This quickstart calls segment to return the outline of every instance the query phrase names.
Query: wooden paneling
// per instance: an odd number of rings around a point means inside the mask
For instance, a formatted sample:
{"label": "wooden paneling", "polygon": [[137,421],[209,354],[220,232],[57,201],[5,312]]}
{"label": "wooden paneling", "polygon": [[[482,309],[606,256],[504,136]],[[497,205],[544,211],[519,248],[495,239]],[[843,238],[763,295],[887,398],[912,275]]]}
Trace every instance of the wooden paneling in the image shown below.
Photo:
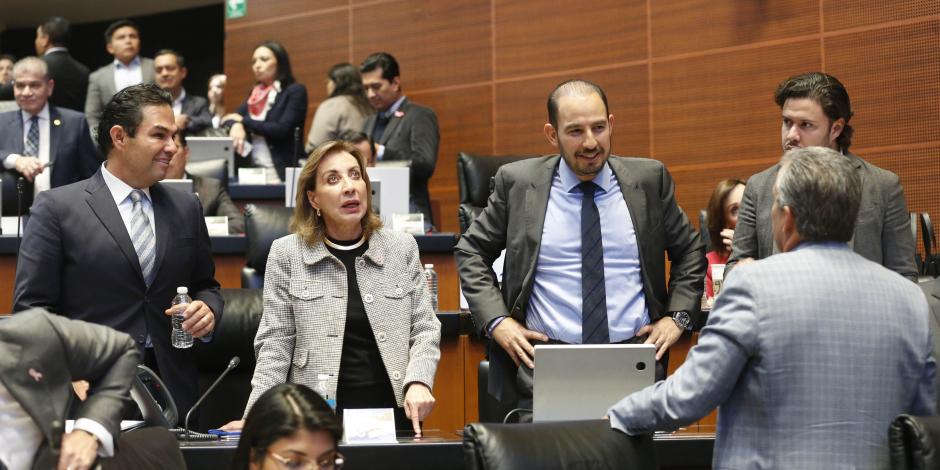
{"label": "wooden paneling", "polygon": [[828,31],[863,26],[868,26],[891,21],[907,20],[924,16],[940,14],[940,3],[935,0],[842,0],[838,1],[827,0],[823,2],[823,9],[824,29]]}
{"label": "wooden paneling", "polygon": [[432,0],[407,0],[390,4],[353,8],[353,56],[358,63],[371,53],[385,51],[394,55],[399,62],[404,93],[416,90],[479,82],[491,78],[491,24],[489,12],[490,0],[450,0],[445,2]]}
{"label": "wooden paneling", "polygon": [[819,0],[740,1],[736,0],[657,0],[651,2],[652,44],[652,54],[654,58],[676,54],[687,53],[819,33]]}
{"label": "wooden paneling", "polygon": [[681,166],[674,166],[668,167],[676,186],[676,199],[696,227],[698,227],[698,211],[705,208],[717,183],[727,178],[739,178],[745,180],[755,173],[762,171],[779,161],[779,155],[771,158],[731,162],[716,163],[709,165]]}
{"label": "wooden paneling", "polygon": [[779,109],[773,101],[773,91],[781,80],[794,74],[819,69],[820,63],[818,40],[738,51],[716,56],[704,56],[654,63],[652,68],[653,106],[653,133],[655,157],[671,166],[696,164],[704,162],[731,162],[737,160],[778,156],[781,151]]}
{"label": "wooden paneling", "polygon": [[295,17],[299,15],[309,16],[316,14],[322,10],[348,6],[348,0],[279,0],[275,1],[247,1],[247,13],[245,17],[232,20],[226,20],[226,26],[240,26],[244,24],[254,23],[260,20],[266,20],[268,24],[276,24],[288,17]]}
{"label": "wooden paneling", "polygon": [[462,428],[464,395],[463,380],[465,357],[465,350],[462,337],[442,338],[440,347],[441,355],[435,378],[435,384],[432,391],[436,401],[433,410],[423,423],[424,429],[433,430],[439,430],[446,433],[452,432]]}
{"label": "wooden paneling", "polygon": [[630,66],[608,70],[574,74],[568,77],[552,77],[502,83],[496,85],[496,107],[495,152],[499,154],[540,154],[557,153],[557,149],[549,144],[543,131],[544,124],[548,121],[546,102],[549,93],[562,81],[573,78],[581,78],[593,81],[602,87],[607,95],[609,111],[615,116],[612,146],[613,153],[621,155],[649,155],[648,76],[646,66]]}
{"label": "wooden paneling", "polygon": [[586,4],[570,0],[496,0],[494,9],[495,29],[496,75],[498,79],[544,73],[555,73],[570,69],[605,66],[609,64],[647,59],[646,0],[599,0]]}
{"label": "wooden paneling", "polygon": [[848,90],[855,115],[850,122],[856,130],[852,147],[879,147],[927,141],[940,141],[940,48],[940,20],[913,25],[907,25],[834,37],[826,39],[826,69],[841,80]]}
{"label": "wooden paneling", "polygon": [[430,194],[433,199],[440,201],[442,217],[436,222],[440,231],[459,232],[456,215],[459,198],[456,173],[456,157],[458,152],[465,151],[486,154],[492,154],[492,90],[490,86],[476,86],[435,93],[418,93],[408,95],[416,102],[434,109],[437,115],[441,138],[437,166],[429,187]]}
{"label": "wooden paneling", "polygon": [[0,315],[11,313],[13,305],[13,293],[15,281],[16,257],[11,255],[0,255]]}

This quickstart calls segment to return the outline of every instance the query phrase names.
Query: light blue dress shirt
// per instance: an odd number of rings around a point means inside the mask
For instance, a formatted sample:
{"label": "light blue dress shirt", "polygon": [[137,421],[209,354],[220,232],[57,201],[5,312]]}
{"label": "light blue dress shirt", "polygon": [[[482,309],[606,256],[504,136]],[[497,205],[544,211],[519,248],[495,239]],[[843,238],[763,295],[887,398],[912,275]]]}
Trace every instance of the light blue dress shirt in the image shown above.
{"label": "light blue dress shirt", "polygon": [[[578,186],[581,182],[562,157],[553,178],[535,271],[533,288],[526,316],[526,328],[544,333],[550,338],[568,343],[580,343],[582,337],[581,248],[580,213],[583,194]],[[600,215],[604,258],[604,270],[610,342],[620,342],[634,337],[639,329],[650,322],[643,290],[638,245],[633,223],[617,179],[609,165],[605,165],[592,181],[599,187],[595,194],[595,201]]]}

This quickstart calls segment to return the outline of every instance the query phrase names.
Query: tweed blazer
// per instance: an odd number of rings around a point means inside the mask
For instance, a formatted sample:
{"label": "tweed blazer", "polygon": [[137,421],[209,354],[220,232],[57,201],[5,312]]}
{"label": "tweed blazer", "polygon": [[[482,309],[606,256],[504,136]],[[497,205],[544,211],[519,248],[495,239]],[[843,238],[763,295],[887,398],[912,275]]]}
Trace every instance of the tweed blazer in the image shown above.
{"label": "tweed blazer", "polygon": [[714,469],[809,468],[888,468],[887,428],[897,414],[932,415],[936,413],[936,366],[928,326],[928,304],[916,285],[854,252],[844,243],[804,243],[794,250],[737,268],[728,276],[699,339],[680,368],[667,379],[627,397],[610,409],[611,426],[631,434],[677,427],[694,421],[719,406],[713,462]]}
{"label": "tweed blazer", "polygon": [[[259,396],[272,386],[289,381],[314,387],[320,374],[329,374],[329,393],[336,394],[345,327],[348,289],[346,271],[341,262],[329,253],[324,244],[308,245],[296,233],[276,240],[272,245],[266,267],[263,297],[263,314],[255,340],[257,363],[252,380],[252,389],[245,412],[245,416]],[[358,288],[399,407],[404,403],[404,386],[412,382],[420,382],[431,388],[440,356],[440,323],[433,311],[416,243],[412,235],[381,229],[369,238],[369,247],[356,264]]]}

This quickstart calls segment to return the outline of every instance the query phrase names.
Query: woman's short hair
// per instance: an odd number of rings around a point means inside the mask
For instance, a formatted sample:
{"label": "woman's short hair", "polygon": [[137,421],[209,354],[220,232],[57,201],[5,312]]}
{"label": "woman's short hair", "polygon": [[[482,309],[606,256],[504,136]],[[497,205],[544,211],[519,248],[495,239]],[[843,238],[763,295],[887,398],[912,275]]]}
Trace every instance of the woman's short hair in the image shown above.
{"label": "woman's short hair", "polygon": [[324,218],[318,215],[309,202],[306,195],[307,191],[315,191],[317,184],[317,171],[323,159],[330,155],[340,152],[346,152],[350,154],[357,160],[361,174],[366,186],[366,192],[365,196],[367,203],[366,212],[361,222],[363,230],[363,236],[367,239],[382,226],[382,222],[373,210],[371,187],[371,183],[366,170],[366,164],[362,155],[351,143],[340,141],[327,141],[317,147],[310,155],[300,174],[298,179],[294,213],[290,223],[291,232],[298,234],[305,242],[312,245],[321,242],[326,236],[326,230]]}
{"label": "woman's short hair", "polygon": [[721,238],[720,233],[726,227],[727,221],[725,218],[724,205],[729,194],[739,185],[746,185],[745,181],[737,178],[730,178],[719,182],[713,192],[708,204],[706,213],[708,234],[712,250],[721,253],[727,251]]}
{"label": "woman's short hair", "polygon": [[301,430],[312,432],[326,431],[336,444],[342,436],[342,426],[335,414],[323,398],[306,386],[294,383],[286,383],[277,385],[263,393],[248,413],[235,455],[232,468],[236,470],[248,469],[252,459],[258,462],[263,460],[270,446],[279,439],[289,437]]}

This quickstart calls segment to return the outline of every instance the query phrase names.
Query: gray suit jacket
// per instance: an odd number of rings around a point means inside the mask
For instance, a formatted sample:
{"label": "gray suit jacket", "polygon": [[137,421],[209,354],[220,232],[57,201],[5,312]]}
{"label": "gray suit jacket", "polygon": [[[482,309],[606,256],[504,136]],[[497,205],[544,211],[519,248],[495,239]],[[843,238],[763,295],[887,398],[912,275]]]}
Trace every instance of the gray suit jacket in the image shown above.
{"label": "gray suit jacket", "polygon": [[[919,284],[925,295],[930,308],[929,323],[932,340],[933,352],[935,358],[940,358],[940,278],[933,281]],[[940,412],[940,390],[938,390],[938,398],[937,407]],[[940,382],[938,382],[938,388],[940,388]]]}
{"label": "gray suit jacket", "polygon": [[[871,164],[852,154],[845,155],[852,160],[862,179],[863,186],[862,197],[853,238],[850,244],[857,253],[896,272],[916,282],[917,274],[914,260],[915,242],[911,235],[909,215],[907,211],[903,190],[898,178],[895,174]],[[780,165],[775,165],[751,177],[748,181],[743,198],[734,235],[733,249],[726,268],[726,273],[741,259],[748,257],[761,260],[775,253],[770,215],[773,202],[772,190]]]}
{"label": "gray suit jacket", "polygon": [[[374,143],[386,146],[382,161],[410,161],[410,199],[416,210],[423,213],[426,222],[432,222],[428,182],[434,171],[438,157],[440,135],[436,114],[429,108],[413,103],[409,100],[405,99],[398,111],[389,121],[381,137]],[[366,118],[362,128],[367,135],[371,136],[376,120],[376,113]]]}
{"label": "gray suit jacket", "polygon": [[70,404],[74,396],[71,384],[73,380],[87,380],[90,384],[87,400],[78,405],[77,418],[89,418],[104,426],[114,439],[115,445],[120,434],[120,422],[123,408],[129,401],[129,390],[139,362],[139,355],[130,336],[105,327],[67,319],[38,309],[34,309],[0,321],[0,380],[16,400],[34,420],[43,434],[43,441],[34,457],[33,470],[55,468],[55,462],[50,443],[55,441],[52,423],[57,420],[64,426]]}
{"label": "gray suit jacket", "polygon": [[208,234],[199,201],[194,195],[155,184],[150,189],[155,221],[156,242],[154,268],[156,274],[149,288],[144,281],[136,251],[113,198],[100,171],[89,179],[39,193],[26,226],[19,254],[14,295],[14,311],[42,307],[68,317],[106,325],[130,334],[142,352],[147,336],[151,338],[160,374],[181,410],[188,410],[198,396],[197,372],[192,349],[176,349],[170,345],[171,319],[163,313],[169,307],[178,286],[187,286],[191,297],[206,303],[215,314],[216,325],[221,322],[223,303],[214,274],[215,270]]}
{"label": "gray suit jacket", "polygon": [[360,131],[366,118],[371,113],[365,113],[358,107],[349,95],[339,95],[327,99],[320,104],[315,112],[305,148],[305,152],[309,154],[319,145],[327,141],[336,139],[339,135],[348,130]]}
{"label": "gray suit jacket", "polygon": [[[265,273],[263,314],[255,340],[257,363],[252,380],[252,388],[245,415],[260,396],[272,386],[290,381],[314,387],[320,374],[329,374],[329,393],[335,397],[346,321],[347,274],[342,264],[331,255],[322,242],[312,247],[295,234],[276,240],[272,245]],[[403,406],[404,386],[412,382],[420,382],[432,388],[439,358],[440,323],[432,309],[428,288],[415,240],[411,235],[380,228],[369,240],[369,247],[357,263],[356,278],[366,312],[399,407]]]}
{"label": "gray suit jacket", "polygon": [[[461,237],[455,249],[462,289],[468,301],[476,327],[481,330],[497,317],[510,315],[524,325],[527,305],[532,288],[551,185],[560,157],[555,155],[528,159],[505,165],[497,171],[495,187],[484,211]],[[640,262],[646,305],[652,322],[671,311],[697,312],[702,294],[706,263],[703,244],[685,214],[675,202],[673,180],[662,163],[654,160],[611,156],[608,162],[617,178],[633,222],[641,258]],[[490,393],[506,402],[514,401],[513,390],[514,364],[499,345],[490,345],[491,370]],[[506,251],[501,291],[491,265],[505,247]],[[664,253],[668,253],[671,263],[669,286],[667,291]]]}
{"label": "gray suit jacket", "polygon": [[[93,139],[97,140],[97,129],[104,107],[117,91],[114,77],[115,69],[113,62],[91,73],[88,79],[88,89],[84,108],[86,117],[88,120]],[[141,68],[143,83],[154,83],[154,64],[152,59],[146,58],[141,58]]]}
{"label": "gray suit jacket", "polygon": [[898,414],[931,415],[936,412],[936,366],[929,335],[926,301],[916,286],[879,265],[861,257],[843,243],[805,243],[793,251],[737,268],[726,280],[705,328],[682,366],[672,376],[618,402],[610,411],[612,426],[631,434],[673,428],[690,423],[719,406],[713,467],[724,469],[757,468],[888,468],[887,426]]}
{"label": "gray suit jacket", "polygon": [[228,220],[229,234],[240,234],[245,232],[245,223],[243,214],[234,203],[223,186],[221,181],[215,178],[192,175],[185,175],[193,180],[194,189],[201,202],[204,216],[227,216]]}
{"label": "gray suit jacket", "polygon": [[181,114],[189,115],[189,122],[185,130],[187,135],[191,136],[203,131],[212,125],[212,116],[209,111],[207,99],[199,96],[187,94],[181,104]]}

